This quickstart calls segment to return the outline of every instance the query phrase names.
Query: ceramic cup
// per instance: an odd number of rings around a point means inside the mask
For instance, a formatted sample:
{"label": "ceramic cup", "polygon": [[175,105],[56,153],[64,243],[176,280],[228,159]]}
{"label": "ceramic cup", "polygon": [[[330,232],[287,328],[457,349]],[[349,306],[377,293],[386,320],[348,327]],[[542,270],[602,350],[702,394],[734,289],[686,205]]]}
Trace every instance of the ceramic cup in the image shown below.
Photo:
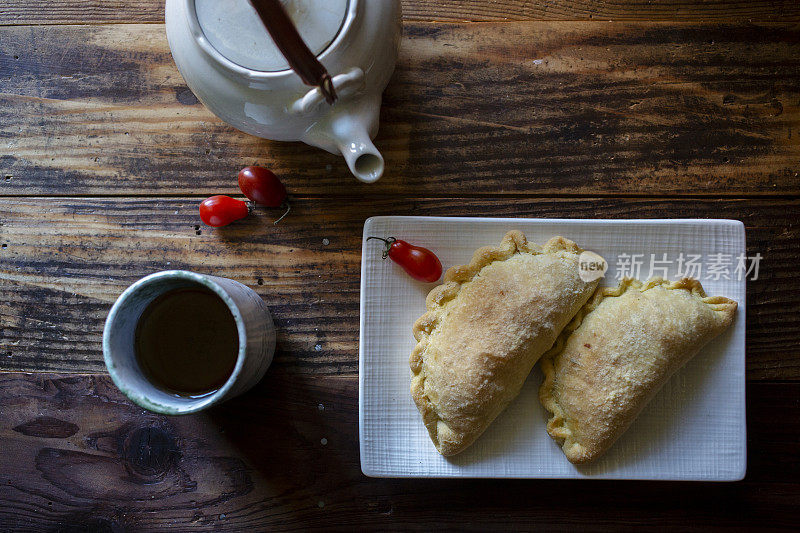
{"label": "ceramic cup", "polygon": [[[140,406],[154,412],[170,415],[186,414],[198,411],[247,391],[261,379],[272,361],[275,347],[275,328],[268,309],[258,294],[247,286],[229,279],[199,274],[187,271],[174,270],[155,273],[140,279],[123,292],[112,307],[106,321],[103,336],[103,351],[106,366],[115,384],[127,397]],[[157,388],[142,373],[135,354],[135,332],[137,324],[145,308],[157,297],[173,289],[199,287],[209,289],[221,298],[233,314],[238,331],[239,341],[239,353],[234,369],[227,381],[215,392],[197,398],[177,396]]]}

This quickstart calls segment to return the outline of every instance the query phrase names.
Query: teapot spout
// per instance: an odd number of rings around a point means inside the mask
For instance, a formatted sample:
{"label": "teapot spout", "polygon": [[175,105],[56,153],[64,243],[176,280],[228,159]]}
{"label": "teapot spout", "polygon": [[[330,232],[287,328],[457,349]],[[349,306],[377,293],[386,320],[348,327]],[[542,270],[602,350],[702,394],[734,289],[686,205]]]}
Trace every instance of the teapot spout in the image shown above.
{"label": "teapot spout", "polygon": [[369,134],[362,123],[343,117],[344,120],[334,122],[332,131],[337,147],[344,157],[353,175],[359,180],[366,183],[376,182],[382,176],[384,169],[384,159],[371,140]]}
{"label": "teapot spout", "polygon": [[350,137],[344,142],[338,144],[339,148],[343,155],[353,175],[358,179],[363,182],[369,183],[377,181],[382,175],[384,170],[384,159],[367,135],[362,137]]}
{"label": "teapot spout", "polygon": [[372,142],[371,137],[377,133],[378,125],[378,111],[380,104],[379,98],[376,102],[364,102],[359,106],[341,107],[327,120],[319,123],[307,131],[303,139],[307,143],[320,147],[334,153],[338,150],[343,155],[352,174],[359,180],[366,183],[376,182],[382,175],[384,171],[384,158]]}

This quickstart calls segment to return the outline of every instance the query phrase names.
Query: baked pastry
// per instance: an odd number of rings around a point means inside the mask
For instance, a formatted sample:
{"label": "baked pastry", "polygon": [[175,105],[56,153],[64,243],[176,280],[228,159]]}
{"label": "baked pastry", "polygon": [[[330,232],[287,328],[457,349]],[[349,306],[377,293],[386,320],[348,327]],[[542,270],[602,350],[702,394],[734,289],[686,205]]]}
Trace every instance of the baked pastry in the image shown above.
{"label": "baked pastry", "polygon": [[560,445],[568,460],[576,464],[589,462],[601,455],[616,441],[671,375],[732,323],[738,303],[725,297],[706,297],[699,280],[685,278],[673,283],[655,277],[644,284],[626,277],[617,288],[599,290],[565,329],[553,349],[543,356],[541,365],[545,378],[540,390],[541,404],[552,413],[546,430]]}
{"label": "baked pastry", "polygon": [[542,247],[529,243],[520,231],[509,231],[498,246],[486,247],[476,251],[469,265],[453,267],[446,272],[443,284],[433,289],[426,298],[427,312],[414,323],[413,332],[418,343],[410,356],[410,365],[412,372],[411,393],[433,442],[439,452],[446,456],[458,453],[474,442],[516,396],[538,358],[552,346],[561,330],[587,301],[596,288],[598,281],[584,282],[579,276],[578,256],[582,251],[575,243],[561,237],[553,237]]}

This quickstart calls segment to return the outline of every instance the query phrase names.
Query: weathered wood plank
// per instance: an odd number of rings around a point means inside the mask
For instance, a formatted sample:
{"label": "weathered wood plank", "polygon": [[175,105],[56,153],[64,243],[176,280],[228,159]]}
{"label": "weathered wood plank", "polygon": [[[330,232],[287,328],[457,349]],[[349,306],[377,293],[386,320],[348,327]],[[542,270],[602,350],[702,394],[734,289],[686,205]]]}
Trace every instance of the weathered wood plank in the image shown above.
{"label": "weathered wood plank", "polygon": [[277,170],[295,194],[392,194],[428,196],[471,194],[620,195],[727,195],[800,194],[800,31],[799,25],[689,25],[534,22],[466,25],[407,23],[399,66],[386,94],[377,144],[387,158],[387,175],[374,185],[356,183],[339,157],[295,143],[274,143],[242,134],[213,117],[187,90],[171,59],[161,25],[0,27],[0,195],[149,194],[216,193],[235,190],[235,174],[241,166],[258,161]]}
{"label": "weathered wood plank", "polygon": [[[665,0],[656,2],[637,0],[608,1],[600,0],[504,0],[487,2],[483,0],[402,0],[404,20],[464,22],[486,21],[553,20],[639,20],[662,21],[800,21],[800,7],[792,0],[693,0],[689,1]],[[1,0],[0,5],[0,25],[47,24],[120,23],[163,22],[163,0],[137,0],[123,1],[91,0],[54,0],[44,4],[21,0]]]}
{"label": "weathered wood plank", "polygon": [[595,0],[559,1],[535,0],[495,0],[488,2],[484,0],[403,0],[404,17],[409,20],[462,22],[467,21],[561,20],[611,20],[686,21],[783,21],[800,19],[800,8],[789,0],[770,1],[766,0],[741,0],[730,2],[719,0],[694,0],[687,2],[672,0],[660,0],[655,2],[646,0],[627,0],[617,1]]}
{"label": "weathered wood plank", "polygon": [[22,0],[0,0],[0,25],[63,24],[80,24],[93,23],[98,24],[121,23],[151,23],[164,21],[164,2],[160,0],[53,0],[45,3]]}
{"label": "weathered wood plank", "polygon": [[[395,480],[366,478],[359,472],[357,379],[284,374],[273,369],[252,392],[202,414],[168,418],[145,412],[128,403],[106,376],[79,376],[0,374],[0,529],[35,531],[69,530],[162,531],[175,528],[204,530],[331,529],[383,529],[496,528],[564,530],[586,523],[599,530],[678,528],[684,530],[730,527],[741,529],[768,527],[790,529],[796,526],[800,468],[800,384],[761,383],[748,385],[748,474],[744,482],[727,484],[619,482],[541,482],[473,480]],[[564,501],[581,502],[565,512]],[[779,428],[774,423],[774,413],[782,413]]]}
{"label": "weathered wood plank", "polygon": [[75,372],[102,371],[101,332],[108,307],[129,283],[153,271],[182,268],[233,278],[253,287],[268,303],[279,331],[275,366],[291,372],[356,375],[362,221],[373,215],[468,215],[518,217],[619,218],[705,217],[742,219],[746,225],[748,254],[762,253],[759,279],[748,283],[747,363],[749,379],[800,379],[800,352],[796,341],[800,336],[800,290],[797,274],[800,261],[800,234],[796,222],[800,200],[757,200],[559,199],[460,199],[318,198],[295,200],[291,215],[275,227],[270,222],[277,212],[264,212],[229,227],[215,230],[201,225],[197,213],[197,199],[31,198],[0,199],[0,292],[0,369]]}

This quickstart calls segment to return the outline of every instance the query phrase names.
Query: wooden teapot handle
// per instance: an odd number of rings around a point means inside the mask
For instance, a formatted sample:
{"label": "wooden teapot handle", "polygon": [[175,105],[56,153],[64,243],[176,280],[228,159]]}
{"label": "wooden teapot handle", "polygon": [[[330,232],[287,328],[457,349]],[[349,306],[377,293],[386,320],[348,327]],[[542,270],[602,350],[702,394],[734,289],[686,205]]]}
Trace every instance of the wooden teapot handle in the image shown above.
{"label": "wooden teapot handle", "polygon": [[291,67],[300,77],[304,84],[319,88],[327,103],[332,105],[337,99],[331,76],[326,69],[311,51],[303,40],[290,18],[278,0],[250,0],[277,47],[281,52]]}

